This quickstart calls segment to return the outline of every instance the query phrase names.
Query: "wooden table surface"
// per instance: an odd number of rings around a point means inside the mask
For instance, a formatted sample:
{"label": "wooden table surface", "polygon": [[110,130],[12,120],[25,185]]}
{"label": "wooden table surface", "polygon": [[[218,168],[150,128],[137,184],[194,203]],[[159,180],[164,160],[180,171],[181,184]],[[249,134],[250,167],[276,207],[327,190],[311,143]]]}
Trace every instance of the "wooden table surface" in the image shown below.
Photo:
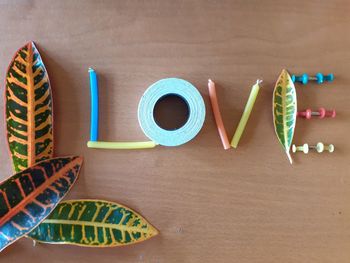
{"label": "wooden table surface", "polygon": [[[50,75],[54,99],[56,156],[73,154],[82,155],[85,161],[79,181],[65,199],[96,198],[120,202],[138,211],[160,230],[160,235],[141,244],[120,248],[92,249],[61,245],[39,245],[33,248],[31,241],[24,238],[6,249],[0,256],[0,262],[85,262],[136,262],[140,263],[205,262],[275,263],[350,262],[350,205],[349,150],[350,70],[350,6],[348,1],[244,1],[157,0],[139,1],[42,1],[0,0],[0,75],[3,82],[7,66],[16,50],[30,40],[35,40]],[[99,72],[101,96],[101,139],[113,141],[146,140],[138,124],[137,115],[138,102],[146,88],[155,81],[168,77],[178,77],[188,80],[198,88],[206,102],[207,114],[203,129],[195,139],[180,147],[158,147],[152,150],[116,151],[89,149],[85,145],[89,138],[90,104],[88,66],[92,66]],[[299,109],[324,107],[337,109],[338,118],[325,120],[298,120],[294,140],[296,144],[324,142],[336,145],[335,154],[299,154],[295,156],[295,165],[290,165],[274,133],[271,110],[272,90],[282,67],[293,73],[334,73],[336,77],[333,83],[319,86],[315,84],[297,87]],[[265,79],[245,133],[237,150],[223,150],[216,128],[208,97],[207,81],[209,77],[217,82],[218,96],[223,117],[230,139],[236,127],[249,94],[251,85],[259,78]],[[0,118],[1,180],[12,174],[4,132],[4,119]],[[0,108],[4,109],[4,101],[0,100]]]}

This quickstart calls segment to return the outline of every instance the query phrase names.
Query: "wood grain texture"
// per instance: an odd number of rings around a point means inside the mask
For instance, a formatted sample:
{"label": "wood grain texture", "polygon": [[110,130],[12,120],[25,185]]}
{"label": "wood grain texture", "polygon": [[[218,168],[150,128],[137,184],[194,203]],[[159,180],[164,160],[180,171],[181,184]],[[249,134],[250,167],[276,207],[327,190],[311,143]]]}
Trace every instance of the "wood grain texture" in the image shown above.
{"label": "wood grain texture", "polygon": [[[56,155],[76,154],[84,156],[85,162],[79,181],[67,198],[92,198],[116,201],[129,206],[145,216],[161,233],[156,238],[132,247],[104,249],[92,249],[64,246],[42,245],[33,248],[30,239],[21,239],[0,255],[0,262],[66,262],[131,262],[154,263],[193,262],[289,263],[300,262],[327,262],[348,263],[350,256],[350,223],[349,132],[350,34],[350,6],[347,0],[325,1],[201,1],[197,0],[99,1],[39,1],[1,0],[0,5],[0,76],[4,79],[7,66],[16,50],[30,40],[35,40],[50,76],[54,101]],[[89,138],[90,101],[87,68],[92,65],[100,73],[101,107],[101,137],[105,140],[146,140],[137,124],[137,106],[141,95],[150,84],[164,77],[181,77],[196,85],[204,97],[208,112],[204,127],[194,140],[178,148],[162,147],[141,151],[110,151],[87,149],[86,144]],[[335,144],[337,148],[335,154],[299,154],[294,157],[295,165],[291,166],[286,159],[273,130],[271,103],[274,84],[282,68],[287,68],[294,73],[334,73],[336,78],[333,84],[297,86],[298,108],[336,108],[338,114],[335,120],[297,120],[294,140],[296,144],[322,142]],[[253,112],[237,150],[223,151],[208,100],[207,80],[210,76],[217,84],[221,111],[230,138],[234,132],[249,94],[250,88],[257,78],[263,78],[264,82]],[[12,171],[5,138],[4,118],[0,118],[1,180]],[[4,101],[0,99],[0,108],[4,109]]]}

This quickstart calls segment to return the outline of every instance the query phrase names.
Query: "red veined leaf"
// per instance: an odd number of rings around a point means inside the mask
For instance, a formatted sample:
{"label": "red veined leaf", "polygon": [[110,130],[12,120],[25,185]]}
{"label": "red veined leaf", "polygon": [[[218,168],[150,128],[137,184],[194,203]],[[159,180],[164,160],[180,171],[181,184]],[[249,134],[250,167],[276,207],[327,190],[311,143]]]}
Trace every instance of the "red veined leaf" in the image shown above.
{"label": "red veined leaf", "polygon": [[32,231],[40,222],[46,218],[70,189],[76,180],[78,176],[82,163],[82,157],[72,156],[74,157],[60,157],[42,161],[27,169],[12,176],[0,184],[0,251],[18,239]]}

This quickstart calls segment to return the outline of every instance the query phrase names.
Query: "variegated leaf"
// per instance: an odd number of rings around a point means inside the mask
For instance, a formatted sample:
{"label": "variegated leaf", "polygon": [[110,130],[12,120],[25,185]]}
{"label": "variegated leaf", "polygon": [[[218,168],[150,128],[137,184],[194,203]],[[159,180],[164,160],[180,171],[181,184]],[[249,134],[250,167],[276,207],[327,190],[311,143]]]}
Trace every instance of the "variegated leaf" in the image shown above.
{"label": "variegated leaf", "polygon": [[7,137],[14,169],[17,173],[43,160],[48,159],[53,157],[53,139],[52,100],[50,84],[47,72],[40,55],[33,42],[30,42],[17,51],[7,71],[6,80],[6,88],[5,92],[6,102]]}
{"label": "variegated leaf", "polygon": [[292,143],[296,121],[297,111],[297,99],[294,84],[288,72],[284,69],[277,80],[273,94],[273,118],[275,130],[277,136],[279,141],[283,147],[286,153],[291,164],[292,160],[290,153],[290,147]]}
{"label": "variegated leaf", "polygon": [[131,209],[122,205],[112,202],[97,200],[70,200],[61,202],[49,216],[35,229],[28,236],[39,242],[58,244],[68,244],[81,246],[98,247],[107,247],[128,245],[140,242],[148,239],[158,234],[158,231],[140,215]]}
{"label": "variegated leaf", "polygon": [[0,251],[23,236],[27,234],[32,230],[44,219],[49,215],[59,202],[70,189],[76,180],[82,163],[82,157],[64,157],[60,158],[56,158],[43,161],[14,175],[0,184]]}

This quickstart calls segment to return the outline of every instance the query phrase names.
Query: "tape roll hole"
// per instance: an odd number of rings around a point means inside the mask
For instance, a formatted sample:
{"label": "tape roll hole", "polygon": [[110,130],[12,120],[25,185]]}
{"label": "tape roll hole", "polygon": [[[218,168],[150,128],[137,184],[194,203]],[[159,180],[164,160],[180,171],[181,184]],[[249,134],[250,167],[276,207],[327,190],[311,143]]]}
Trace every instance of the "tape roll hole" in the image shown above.
{"label": "tape roll hole", "polygon": [[189,107],[187,103],[181,96],[174,94],[169,94],[162,97],[156,102],[153,113],[154,119],[158,126],[164,129],[169,131],[178,129],[185,125],[189,118]]}

